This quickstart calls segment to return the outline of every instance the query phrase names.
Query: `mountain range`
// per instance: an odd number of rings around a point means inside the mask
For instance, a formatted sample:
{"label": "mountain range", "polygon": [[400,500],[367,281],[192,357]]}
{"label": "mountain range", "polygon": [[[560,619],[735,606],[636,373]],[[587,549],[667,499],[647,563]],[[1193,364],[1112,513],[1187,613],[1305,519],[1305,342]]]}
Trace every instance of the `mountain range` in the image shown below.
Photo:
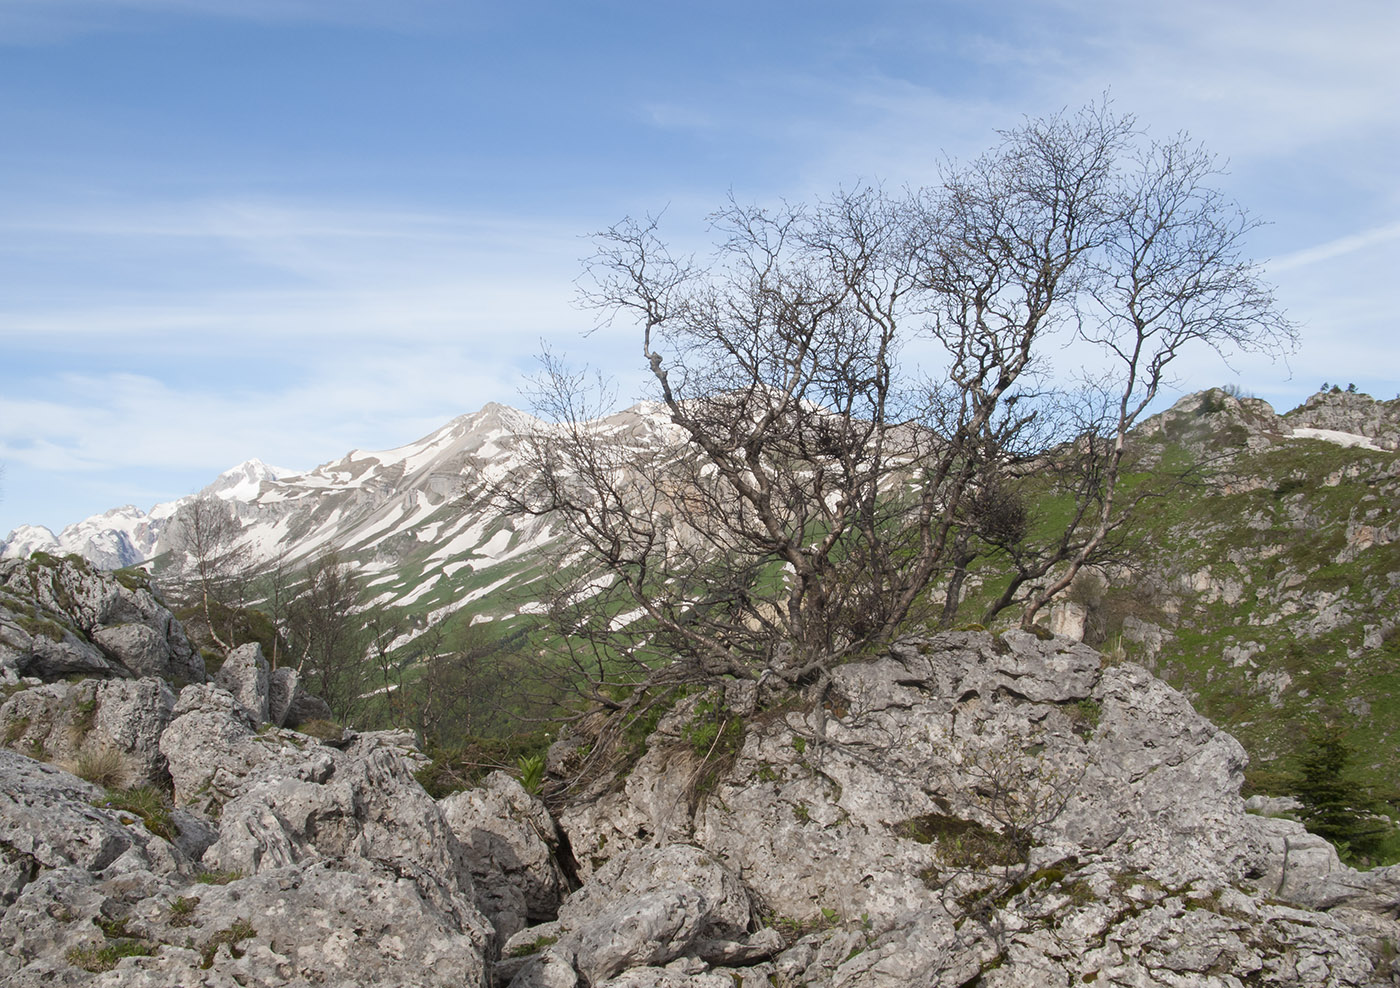
{"label": "mountain range", "polygon": [[[40,526],[19,526],[0,546],[0,558],[22,558],[36,551],[80,555],[102,570],[146,564],[158,572],[172,563],[181,513],[201,497],[222,499],[238,523],[240,541],[255,569],[279,564],[296,569],[329,549],[354,566],[362,584],[372,592],[364,605],[401,608],[418,617],[417,631],[465,607],[478,622],[498,616],[485,607],[487,594],[508,584],[515,586],[542,575],[541,549],[559,534],[547,520],[504,517],[486,492],[487,484],[524,482],[529,468],[521,446],[527,433],[544,425],[524,412],[492,403],[404,446],[384,451],[352,450],[339,459],[300,474],[250,460],[223,473],[201,491],[143,512],[132,506],[120,507],[65,527],[58,535]],[[607,431],[643,445],[670,425],[656,405],[641,403],[601,421]]]}
{"label": "mountain range", "polygon": [[[1133,565],[1087,573],[1048,617],[1053,629],[1153,669],[1246,743],[1259,771],[1285,757],[1309,725],[1338,724],[1353,732],[1372,779],[1393,786],[1400,765],[1400,495],[1400,399],[1385,402],[1332,387],[1280,416],[1266,402],[1216,389],[1192,394],[1142,424],[1132,437],[1141,470],[1193,462],[1202,466],[1201,481],[1182,486],[1134,523],[1140,549]],[[505,515],[487,487],[525,485],[532,477],[524,443],[543,423],[517,410],[493,403],[403,447],[379,452],[358,450],[300,474],[249,461],[226,472],[201,492],[144,512],[127,506],[78,522],[58,534],[22,526],[4,542],[3,557],[76,552],[100,568],[144,564],[157,572],[171,565],[180,515],[199,496],[218,497],[230,508],[255,567],[300,567],[329,549],[355,568],[362,588],[361,608],[392,612],[397,648],[438,623],[494,623],[500,634],[544,608],[541,580],[550,574],[561,531],[549,519]],[[658,405],[640,404],[602,420],[603,428],[640,448],[657,441],[671,425]],[[979,580],[995,581],[989,572],[968,580],[969,613],[975,613]]]}

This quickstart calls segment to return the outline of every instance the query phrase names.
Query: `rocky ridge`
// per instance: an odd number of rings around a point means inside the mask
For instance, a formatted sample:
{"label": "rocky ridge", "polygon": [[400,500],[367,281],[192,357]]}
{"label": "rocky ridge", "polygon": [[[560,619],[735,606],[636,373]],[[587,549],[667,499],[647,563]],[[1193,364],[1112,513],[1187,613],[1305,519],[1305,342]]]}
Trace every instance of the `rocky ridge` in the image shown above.
{"label": "rocky ridge", "polygon": [[0,682],[14,682],[25,675],[48,680],[70,675],[109,677],[155,676],[175,681],[203,680],[205,673],[204,662],[169,609],[153,594],[144,573],[128,571],[118,577],[97,572],[79,556],[60,559],[39,552],[25,560],[0,560]]}
{"label": "rocky ridge", "polygon": [[1143,664],[1188,694],[1203,712],[1238,736],[1255,760],[1253,771],[1284,766],[1308,730],[1326,722],[1345,731],[1366,780],[1391,792],[1400,767],[1400,720],[1393,700],[1400,692],[1400,528],[1396,513],[1400,497],[1400,401],[1383,402],[1342,390],[1323,392],[1281,417],[1263,402],[1217,390],[1191,395],[1145,425],[1135,440],[1137,453],[1147,465],[1194,466],[1198,471],[1143,513],[1134,531],[1139,545],[1133,565],[1086,573],[1058,607],[1052,628]]}
{"label": "rocky ridge", "polygon": [[[235,651],[212,682],[115,675],[76,682],[13,681],[0,713],[0,980],[12,985],[407,985],[622,986],[1143,985],[1393,985],[1400,867],[1357,873],[1293,821],[1249,814],[1238,793],[1246,757],[1240,746],[1145,669],[1049,634],[964,632],[904,640],[870,660],[838,667],[820,701],[735,681],[681,697],[645,730],[609,747],[608,718],[596,715],[550,749],[547,805],[500,772],[477,788],[432,800],[413,777],[425,759],[404,732],[295,731],[257,645]],[[60,766],[98,749],[116,756],[120,777],[87,783]],[[165,797],[142,806],[131,794],[143,783]]]}

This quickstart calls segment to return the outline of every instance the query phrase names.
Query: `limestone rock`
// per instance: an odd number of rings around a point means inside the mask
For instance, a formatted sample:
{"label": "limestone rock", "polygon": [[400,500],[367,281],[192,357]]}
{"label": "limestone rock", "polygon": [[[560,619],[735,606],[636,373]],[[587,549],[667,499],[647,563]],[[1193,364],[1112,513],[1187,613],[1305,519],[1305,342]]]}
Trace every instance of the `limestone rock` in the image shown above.
{"label": "limestone rock", "polygon": [[283,720],[285,726],[295,728],[302,724],[316,720],[329,721],[333,719],[333,713],[327,703],[321,698],[297,689],[293,694]]}
{"label": "limestone rock", "polygon": [[175,694],[162,679],[146,678],[138,680],[85,680],[75,684],[53,683],[17,692],[0,706],[0,730],[13,751],[71,765],[84,756],[107,751],[119,754],[123,765],[121,785],[160,785],[166,778],[165,761],[158,746],[159,738],[172,717]]}
{"label": "limestone rock", "polygon": [[[203,864],[214,883],[194,881],[198,870],[179,844],[201,849],[212,824],[187,811],[171,814],[182,830],[175,846],[150,833],[134,815],[101,805],[101,789],[9,751],[0,754],[0,980],[9,985],[289,986],[311,984],[486,986],[491,931],[474,907],[462,853],[432,800],[415,784],[394,744],[369,740],[357,754],[334,752],[337,761],[320,781],[287,775],[250,780],[248,794],[227,807]],[[119,943],[136,948],[106,974],[101,952]],[[277,838],[298,852],[277,861]]]}
{"label": "limestone rock", "polygon": [[[212,813],[256,782],[256,772],[273,770],[274,766],[299,766],[320,757],[320,744],[309,745],[306,737],[258,725],[248,710],[227,691],[212,684],[195,684],[182,690],[173,709],[171,722],[160,738],[160,752],[165,756],[177,804]],[[301,771],[314,772],[310,767]]]}
{"label": "limestone rock", "polygon": [[269,722],[269,667],[259,643],[254,642],[237,647],[230,652],[215,676],[214,683],[229,692],[251,715],[258,724]]}
{"label": "limestone rock", "polygon": [[269,671],[267,688],[268,708],[268,721],[277,726],[287,726],[296,727],[295,723],[288,724],[288,715],[301,689],[300,676],[294,668],[286,666]]}
{"label": "limestone rock", "polygon": [[465,849],[472,873],[478,902],[504,940],[525,927],[552,919],[568,890],[568,882],[558,862],[559,837],[556,826],[542,803],[525,791],[516,780],[500,771],[489,774],[481,787],[456,793],[439,802],[444,818]]}
{"label": "limestone rock", "polygon": [[1382,449],[1393,450],[1400,448],[1400,400],[1378,401],[1365,394],[1340,391],[1317,392],[1306,400],[1303,405],[1287,413],[1284,418],[1288,425],[1297,428],[1317,428],[1365,436]]}
{"label": "limestone rock", "polygon": [[[1245,759],[1239,744],[1194,712],[1185,697],[1132,664],[1109,665],[1082,644],[1048,636],[967,632],[899,642],[885,657],[836,667],[824,701],[753,719],[705,793],[688,784],[698,774],[684,728],[696,705],[683,701],[661,723],[624,779],[603,780],[559,817],[586,881],[560,908],[557,942],[536,970],[560,971],[564,959],[584,981],[611,976],[661,984],[679,969],[724,973],[742,984],[903,985],[1147,984],[1384,984],[1389,976],[1372,945],[1396,934],[1393,875],[1339,870],[1333,850],[1292,823],[1247,815],[1238,793]],[[692,881],[642,883],[627,876],[680,838],[721,864],[767,912],[799,927],[830,926],[779,953],[751,953],[740,968],[704,948],[689,924]]]}
{"label": "limestone rock", "polygon": [[[150,863],[146,850],[150,842],[161,840],[146,833],[144,827],[126,827],[115,814],[97,809],[105,791],[57,768],[8,751],[0,750],[0,845],[10,857],[23,856],[42,869],[74,867],[98,873],[127,856],[146,865]],[[168,849],[158,853],[161,860],[172,860]]]}
{"label": "limestone rock", "polygon": [[693,845],[669,844],[658,848],[644,847],[615,857],[586,884],[571,895],[559,909],[559,922],[565,930],[580,930],[620,903],[639,899],[660,891],[670,896],[678,889],[693,889],[705,905],[694,929],[694,935],[709,939],[736,940],[746,936],[752,922],[752,906],[747,891],[734,872],[711,853]]}
{"label": "limestone rock", "polygon": [[[74,675],[108,675],[114,671],[114,666],[96,646],[80,637],[73,628],[60,624],[45,612],[25,614],[26,604],[13,607],[0,606],[0,668],[11,682],[27,676],[48,680]],[[7,603],[6,598],[0,598],[0,604]]]}
{"label": "limestone rock", "polygon": [[105,654],[136,676],[155,676],[168,675],[170,671],[170,648],[165,636],[148,625],[140,623],[124,623],[97,627],[90,634],[91,640]]}
{"label": "limestone rock", "polygon": [[0,560],[0,667],[49,680],[73,674],[124,677],[158,676],[179,682],[201,681],[206,677],[202,659],[187,638],[181,625],[147,587],[138,583],[125,584],[117,576],[96,570],[79,557],[56,558],[39,554],[27,560]]}

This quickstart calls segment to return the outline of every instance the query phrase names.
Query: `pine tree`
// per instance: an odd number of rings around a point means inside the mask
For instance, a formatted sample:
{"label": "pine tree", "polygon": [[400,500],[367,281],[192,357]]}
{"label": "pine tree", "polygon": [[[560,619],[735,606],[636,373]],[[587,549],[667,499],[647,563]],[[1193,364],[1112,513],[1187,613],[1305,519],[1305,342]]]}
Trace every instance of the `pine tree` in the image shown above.
{"label": "pine tree", "polygon": [[1349,777],[1347,771],[1354,754],[1338,727],[1329,726],[1311,733],[1298,756],[1299,770],[1292,785],[1293,794],[1303,803],[1302,819],[1309,830],[1333,843],[1350,863],[1374,861],[1392,828],[1378,815],[1382,808],[1369,787]]}

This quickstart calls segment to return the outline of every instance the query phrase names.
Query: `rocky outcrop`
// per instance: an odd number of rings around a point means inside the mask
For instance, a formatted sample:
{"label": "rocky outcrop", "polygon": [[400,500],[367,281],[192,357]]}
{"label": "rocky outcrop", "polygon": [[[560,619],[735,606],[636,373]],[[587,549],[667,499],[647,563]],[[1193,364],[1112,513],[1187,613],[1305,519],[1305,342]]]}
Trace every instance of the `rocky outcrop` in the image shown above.
{"label": "rocky outcrop", "polygon": [[445,819],[465,850],[480,905],[504,940],[526,926],[553,918],[568,889],[568,881],[560,864],[560,834],[543,802],[526,792],[518,781],[498,771],[488,775],[482,787],[450,795],[440,803]]}
{"label": "rocky outcrop", "polygon": [[434,802],[413,778],[423,759],[405,733],[345,734],[332,745],[261,720],[270,682],[250,650],[220,684],[191,684],[178,693],[149,680],[31,687],[6,702],[37,713],[99,698],[90,732],[123,709],[133,728],[103,735],[129,754],[155,737],[175,803],[153,809],[14,752],[0,751],[0,980],[13,985],[494,985],[612,988],[1098,985],[1390,985],[1400,868],[1354,872],[1296,822],[1248,814],[1238,792],[1245,758],[1238,744],[1140,666],[1112,662],[1077,641],[1020,632],[968,632],[905,640],[875,659],[836,667],[819,694],[798,696],[736,681],[679,699],[637,751],[611,762],[601,734],[561,741],[548,764],[579,775],[554,779],[557,819],[515,780],[496,772],[477,788]]}
{"label": "rocky outcrop", "polygon": [[[612,915],[608,892],[641,861],[667,893],[631,895],[630,934],[614,933],[600,957],[628,957],[627,979],[601,983],[661,985],[702,972],[730,974],[744,984],[903,985],[1147,984],[1167,975],[1180,984],[1390,984],[1382,940],[1400,933],[1385,897],[1400,869],[1354,873],[1297,823],[1248,815],[1238,793],[1246,758],[1236,742],[1194,712],[1185,698],[1137,666],[1107,664],[1099,654],[1075,642],[1012,632],[954,634],[903,642],[882,659],[837,667],[822,702],[764,714],[756,689],[740,686],[683,701],[661,720],[640,760],[620,777],[602,775],[559,816],[586,883],[561,908],[558,921],[517,933],[507,949],[539,949],[517,974],[515,985],[598,984],[614,974],[613,962],[593,969],[585,916]],[[683,878],[650,862],[677,852],[704,857],[736,878],[769,929],[785,931],[784,943],[748,953],[742,968],[703,954],[697,936],[677,918],[689,914]],[[689,726],[718,709],[748,724],[718,776],[706,770]],[[729,926],[730,943],[743,945],[742,932]],[[728,900],[712,890],[698,900]]]}
{"label": "rocky outcrop", "polygon": [[1363,436],[1369,439],[1381,449],[1392,450],[1400,449],[1400,399],[1379,402],[1367,394],[1337,390],[1318,391],[1300,406],[1285,414],[1284,420],[1291,428],[1311,428]]}
{"label": "rocky outcrop", "polygon": [[1183,447],[1203,457],[1218,460],[1222,453],[1262,450],[1290,433],[1291,429],[1266,401],[1214,388],[1184,396],[1170,408],[1143,421],[1132,434],[1133,449],[1140,455],[1144,464],[1156,465],[1159,461],[1161,448],[1168,443]]}
{"label": "rocky outcrop", "polygon": [[177,696],[165,681],[153,677],[136,680],[84,680],[77,683],[53,683],[18,692],[0,705],[0,726],[7,747],[18,752],[71,767],[105,758],[114,784],[132,786],[163,784],[168,777],[165,762],[158,740],[171,721]]}
{"label": "rocky outcrop", "polygon": [[178,682],[202,681],[205,677],[203,660],[169,610],[153,595],[137,570],[114,574],[99,572],[78,556],[59,558],[37,553],[25,560],[0,560],[0,677],[13,683],[22,677],[35,677],[46,681],[74,675],[133,678],[156,676]]}
{"label": "rocky outcrop", "polygon": [[494,934],[477,909],[466,854],[437,805],[411,775],[420,760],[403,734],[359,735],[340,748],[251,721],[247,707],[217,685],[193,685],[172,704],[168,689],[153,705],[173,715],[159,739],[184,808],[141,804],[13,752],[0,751],[0,976],[6,985],[485,985]]}

